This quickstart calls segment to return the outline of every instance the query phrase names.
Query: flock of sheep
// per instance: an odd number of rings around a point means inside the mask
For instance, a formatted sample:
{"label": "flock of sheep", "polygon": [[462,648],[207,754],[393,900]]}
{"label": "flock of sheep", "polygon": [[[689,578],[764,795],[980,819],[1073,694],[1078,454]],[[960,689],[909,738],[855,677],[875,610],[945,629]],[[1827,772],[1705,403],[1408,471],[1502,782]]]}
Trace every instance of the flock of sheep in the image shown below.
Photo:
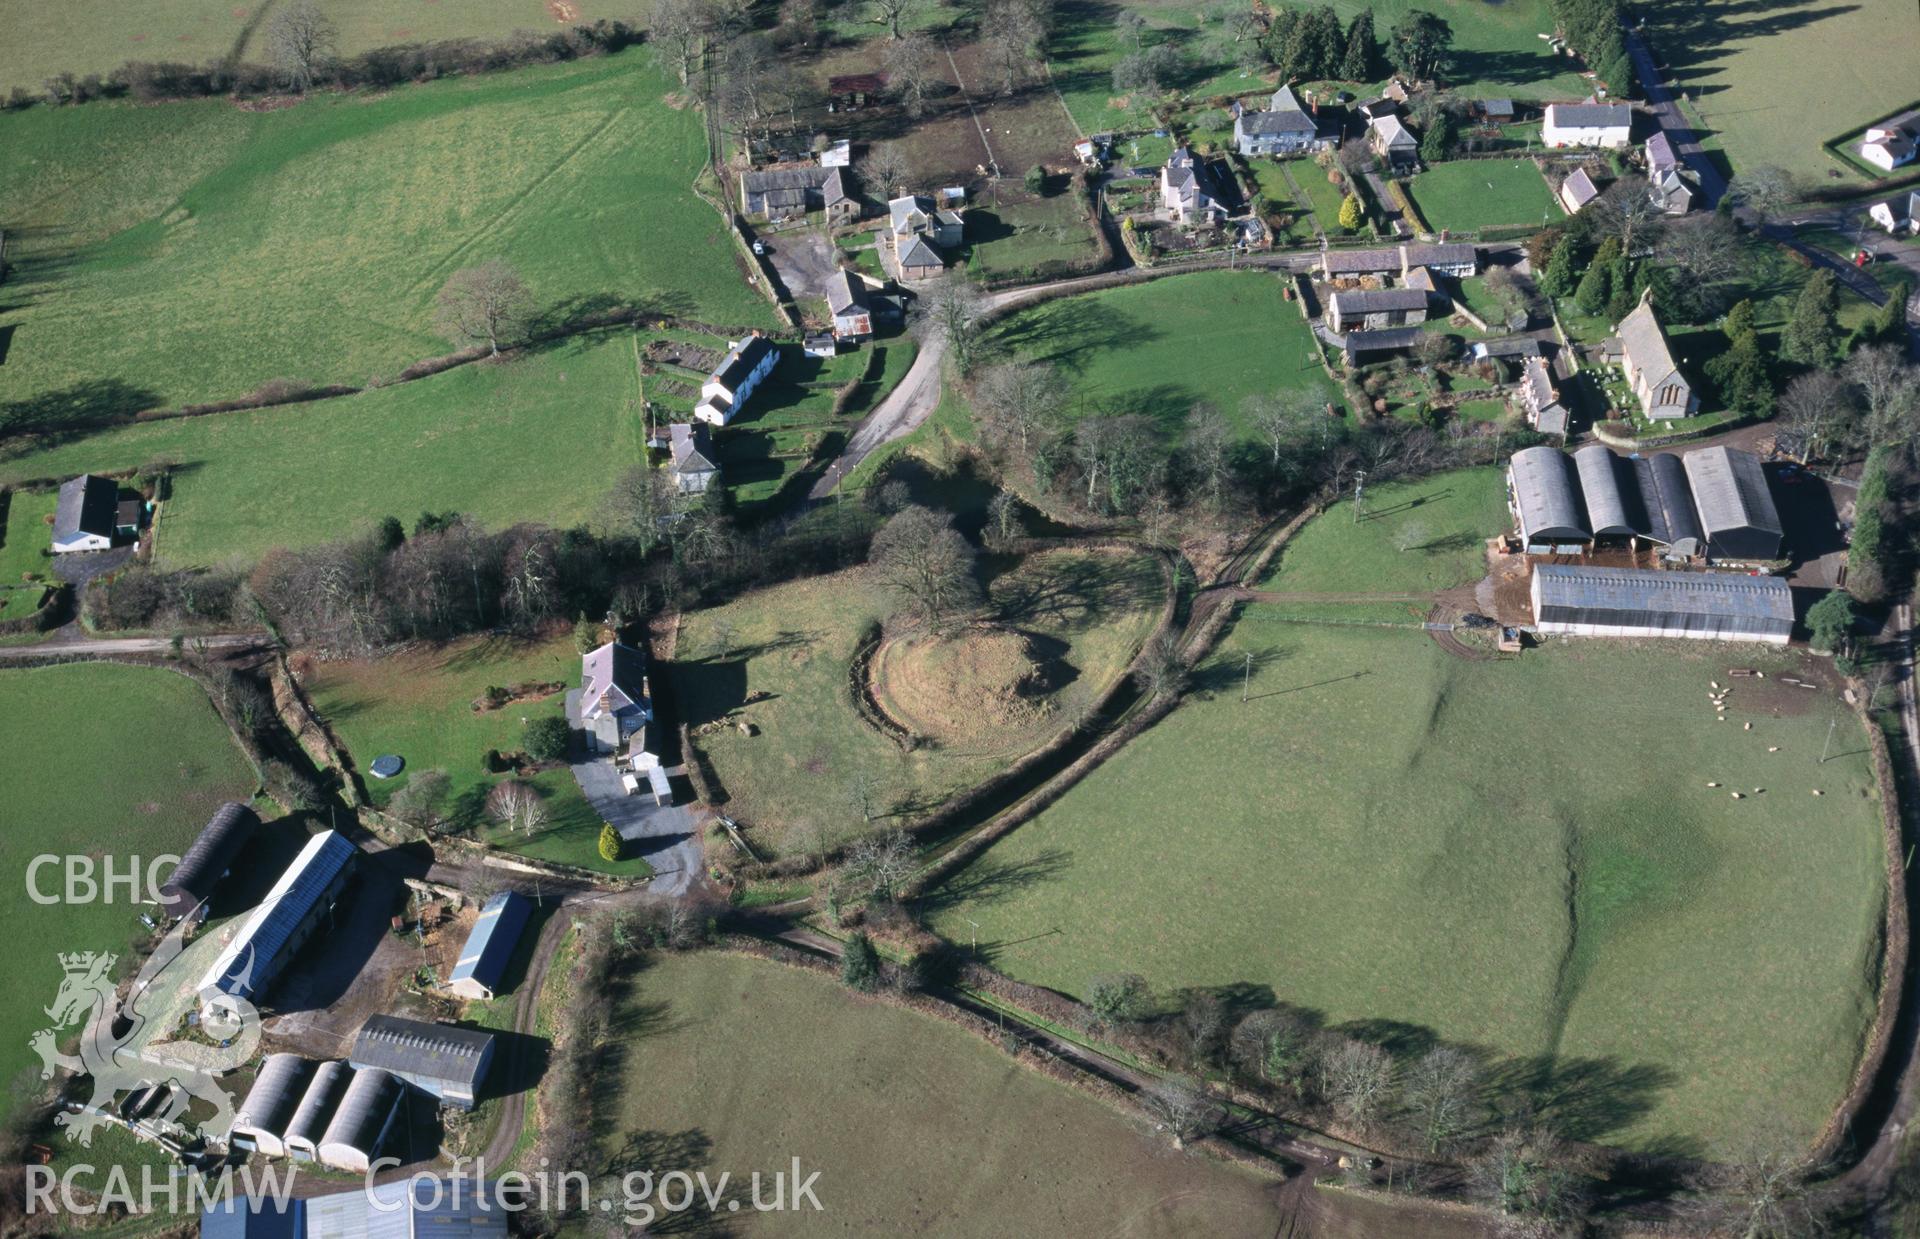
{"label": "flock of sheep", "polygon": [[[1710,680],[1708,697],[1716,713],[1716,721],[1723,723],[1728,722],[1726,699],[1730,693],[1731,686],[1723,688],[1717,680]],[[1736,790],[1730,790],[1730,797],[1735,800],[1743,799],[1749,794]],[[1722,783],[1716,781],[1708,781],[1705,786],[1710,789],[1719,789]],[[1764,787],[1754,787],[1751,794],[1757,795],[1765,793]],[[1743,731],[1752,732],[1752,722],[1743,722]],[[1767,753],[1777,753],[1781,750],[1779,746],[1768,746]],[[1812,795],[1818,797],[1823,794],[1821,789],[1812,789]],[[1756,678],[1764,678],[1764,672],[1754,672]]]}

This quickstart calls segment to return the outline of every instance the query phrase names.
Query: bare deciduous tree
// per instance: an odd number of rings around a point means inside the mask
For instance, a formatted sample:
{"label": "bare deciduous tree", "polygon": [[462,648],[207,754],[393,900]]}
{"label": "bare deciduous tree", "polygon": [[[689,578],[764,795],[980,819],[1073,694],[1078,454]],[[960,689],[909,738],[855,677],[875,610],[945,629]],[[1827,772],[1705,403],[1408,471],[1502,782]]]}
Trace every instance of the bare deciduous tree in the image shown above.
{"label": "bare deciduous tree", "polygon": [[287,85],[296,92],[304,92],[312,86],[319,72],[335,56],[336,32],[334,25],[313,0],[296,0],[291,4],[275,11],[268,24],[267,43],[275,63]]}
{"label": "bare deciduous tree", "polygon": [[870,835],[857,840],[849,850],[844,873],[847,879],[859,885],[871,897],[887,903],[895,900],[901,887],[912,875],[918,863],[918,850],[912,839],[901,830],[878,835]]}
{"label": "bare deciduous tree", "polygon": [[1800,195],[1800,188],[1792,174],[1777,166],[1763,165],[1735,175],[1727,191],[1736,204],[1749,210],[1764,224],[1780,215]]}
{"label": "bare deciduous tree", "polygon": [[1171,634],[1161,633],[1149,640],[1142,648],[1133,672],[1135,681],[1146,696],[1176,695],[1185,689],[1189,676],[1189,670],[1179,651],[1177,642]]}
{"label": "bare deciduous tree", "polygon": [[992,64],[998,68],[1003,93],[1011,93],[1032,75],[1036,66],[1043,60],[1053,18],[1051,0],[987,0],[981,26],[983,44]]}
{"label": "bare deciduous tree", "polygon": [[1244,1071],[1257,1078],[1298,1092],[1307,1084],[1315,1056],[1316,1027],[1308,1017],[1296,1008],[1257,1011],[1247,1016],[1235,1029],[1230,1040],[1230,1051],[1235,1062]]}
{"label": "bare deciduous tree", "polygon": [[887,45],[882,56],[888,75],[888,85],[904,105],[909,115],[917,118],[924,114],[929,97],[946,82],[939,68],[939,50],[930,36],[917,31],[911,31]]}
{"label": "bare deciduous tree", "polygon": [[886,200],[896,197],[912,179],[913,171],[906,149],[897,143],[883,143],[871,147],[858,166],[857,174],[864,189],[875,198]]}
{"label": "bare deciduous tree", "polygon": [[974,548],[953,526],[949,516],[915,504],[892,516],[873,538],[869,558],[880,567],[884,584],[899,600],[903,608],[934,628],[942,627],[978,601],[978,586],[974,576]]}
{"label": "bare deciduous tree", "polygon": [[487,794],[486,805],[488,815],[510,833],[520,833],[530,836],[546,825],[550,815],[548,809],[537,790],[529,784],[516,781],[507,781],[494,786]]}
{"label": "bare deciduous tree", "polygon": [[1419,1124],[1420,1133],[1431,1153],[1439,1154],[1460,1139],[1478,1121],[1480,1102],[1480,1073],[1478,1064],[1468,1053],[1456,1047],[1442,1045],[1431,1050],[1407,1070],[1402,1086],[1402,1099],[1408,1111]]}
{"label": "bare deciduous tree", "polygon": [[491,356],[499,356],[503,344],[510,345],[522,339],[534,316],[530,292],[514,268],[504,261],[495,259],[452,275],[438,295],[436,320],[440,330],[452,339],[488,344]]}
{"label": "bare deciduous tree", "polygon": [[957,271],[935,282],[924,299],[924,312],[920,324],[927,343],[943,343],[961,377],[969,375],[979,358],[980,320],[985,306],[980,292]]}
{"label": "bare deciduous tree", "polygon": [[1829,447],[1844,445],[1850,438],[1858,415],[1852,386],[1839,376],[1827,370],[1815,369],[1797,376],[1779,396],[1776,409],[1786,425],[1806,437],[1808,458],[1821,457]]}
{"label": "bare deciduous tree", "polygon": [[1271,467],[1279,468],[1289,448],[1303,437],[1310,420],[1321,413],[1319,398],[1312,392],[1299,389],[1286,389],[1279,392],[1256,394],[1247,398],[1243,407],[1261,441],[1269,450]]}
{"label": "bare deciduous tree", "polygon": [[699,67],[715,26],[716,14],[710,0],[654,0],[649,12],[648,45],[654,57],[662,66],[675,74],[683,87],[691,84],[693,74]]}
{"label": "bare deciduous tree", "polygon": [[927,8],[929,0],[867,0],[872,22],[886,27],[890,38],[896,40],[902,38],[902,25],[916,17]]}
{"label": "bare deciduous tree", "polygon": [[1622,176],[1583,209],[1582,215],[1590,219],[1596,236],[1618,238],[1621,244],[1621,252],[1631,258],[1641,253],[1654,242],[1665,223],[1665,216],[1649,197],[1647,183],[1643,177]]}
{"label": "bare deciduous tree", "polygon": [[1725,217],[1713,215],[1662,230],[1655,250],[1661,263],[1686,277],[1676,284],[1683,290],[1685,306],[1698,316],[1710,317],[1724,309],[1730,289],[1744,271],[1748,262],[1745,246],[1734,223]]}
{"label": "bare deciduous tree", "polygon": [[1139,1094],[1141,1103],[1155,1130],[1167,1135],[1176,1149],[1182,1149],[1190,1142],[1210,1134],[1218,1128],[1224,1117],[1222,1108],[1210,1098],[1195,1080],[1176,1076],[1157,1080]]}
{"label": "bare deciduous tree", "polygon": [[1742,1239],[1811,1239],[1831,1232],[1824,1215],[1809,1199],[1808,1186],[1818,1168],[1809,1163],[1802,1151],[1783,1145],[1754,1141],[1714,1164],[1701,1176],[1702,1210],[1715,1234],[1737,1235]]}
{"label": "bare deciduous tree", "polygon": [[1004,439],[1015,443],[1022,458],[1027,457],[1033,436],[1056,425],[1071,393],[1069,386],[1056,369],[1047,363],[1017,361],[995,366],[985,371],[975,389],[975,405],[991,429]]}
{"label": "bare deciduous tree", "polygon": [[1919,429],[1915,424],[1920,417],[1920,370],[1907,362],[1900,348],[1892,343],[1861,347],[1850,357],[1843,369],[1844,376],[1858,390],[1865,407],[1865,434],[1872,445],[1881,445],[1912,440]]}
{"label": "bare deciduous tree", "polygon": [[1233,436],[1225,418],[1215,406],[1202,401],[1190,411],[1183,443],[1183,461],[1209,512],[1219,513],[1232,478],[1230,451]]}
{"label": "bare deciduous tree", "polygon": [[1344,1038],[1325,1050],[1321,1056],[1319,1068],[1321,1092],[1342,1118],[1363,1128],[1369,1126],[1385,1108],[1392,1087],[1392,1062],[1385,1050],[1376,1045],[1353,1038]]}
{"label": "bare deciduous tree", "polygon": [[1502,1214],[1502,1234],[1541,1238],[1558,1234],[1584,1215],[1587,1181],[1573,1153],[1551,1132],[1543,1128],[1515,1128],[1504,1129],[1470,1166],[1471,1181],[1478,1194]]}

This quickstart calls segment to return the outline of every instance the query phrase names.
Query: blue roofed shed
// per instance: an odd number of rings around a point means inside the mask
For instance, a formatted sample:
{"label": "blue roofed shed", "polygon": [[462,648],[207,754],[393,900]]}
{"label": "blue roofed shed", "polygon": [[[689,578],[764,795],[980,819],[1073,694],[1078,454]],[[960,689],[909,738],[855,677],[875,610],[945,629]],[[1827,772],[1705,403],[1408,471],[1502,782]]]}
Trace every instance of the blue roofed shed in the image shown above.
{"label": "blue roofed shed", "polygon": [[308,938],[341,891],[359,851],[345,836],[330,830],[313,836],[239,930],[227,943],[199,984],[203,1015],[231,1020],[240,1019],[242,1003],[250,1003],[264,991],[286,962]]}
{"label": "blue roofed shed", "polygon": [[484,906],[451,974],[448,989],[460,996],[475,1000],[487,1000],[494,997],[530,914],[531,903],[517,892],[505,891],[492,897]]}

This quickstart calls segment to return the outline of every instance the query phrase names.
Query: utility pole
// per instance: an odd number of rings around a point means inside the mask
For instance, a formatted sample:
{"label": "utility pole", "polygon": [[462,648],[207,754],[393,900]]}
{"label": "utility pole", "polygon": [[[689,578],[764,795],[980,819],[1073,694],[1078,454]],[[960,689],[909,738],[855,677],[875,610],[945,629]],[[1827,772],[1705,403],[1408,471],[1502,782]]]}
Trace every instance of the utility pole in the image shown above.
{"label": "utility pole", "polygon": [[978,923],[969,918],[964,918],[972,928],[971,933],[970,950],[973,957],[977,960],[978,956],[977,951],[977,935],[979,927]]}
{"label": "utility pole", "polygon": [[1824,764],[1828,757],[1831,741],[1833,737],[1834,731],[1837,726],[1837,717],[1830,719],[1830,725],[1826,740],[1823,746],[1823,752],[1819,764]]}
{"label": "utility pole", "polygon": [[1353,501],[1354,505],[1354,523],[1358,523],[1360,518],[1366,474],[1364,470],[1356,469],[1355,473]]}
{"label": "utility pole", "polygon": [[1242,704],[1248,703],[1250,688],[1250,679],[1252,655],[1250,650],[1245,652],[1245,658],[1243,680],[1243,689]]}

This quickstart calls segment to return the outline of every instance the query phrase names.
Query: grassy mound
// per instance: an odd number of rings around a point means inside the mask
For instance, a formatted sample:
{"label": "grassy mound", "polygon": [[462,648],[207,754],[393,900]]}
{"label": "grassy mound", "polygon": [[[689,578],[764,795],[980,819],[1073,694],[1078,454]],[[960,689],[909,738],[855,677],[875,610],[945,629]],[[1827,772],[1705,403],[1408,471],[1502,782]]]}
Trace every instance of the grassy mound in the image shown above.
{"label": "grassy mound", "polygon": [[1055,709],[1052,694],[1062,681],[1063,668],[1053,643],[1020,630],[993,625],[979,625],[948,635],[928,634],[886,643],[874,659],[873,690],[884,708],[913,732],[938,740],[974,741],[1009,728],[1025,728],[1045,720]]}

